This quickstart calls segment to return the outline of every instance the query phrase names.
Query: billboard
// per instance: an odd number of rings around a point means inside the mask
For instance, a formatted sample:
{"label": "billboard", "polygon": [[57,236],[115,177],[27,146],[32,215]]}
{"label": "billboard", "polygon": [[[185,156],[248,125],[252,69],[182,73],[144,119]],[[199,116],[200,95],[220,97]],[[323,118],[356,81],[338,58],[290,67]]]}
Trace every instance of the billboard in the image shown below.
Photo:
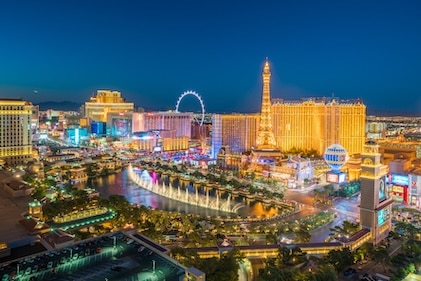
{"label": "billboard", "polygon": [[119,137],[126,137],[132,134],[132,120],[127,118],[115,117],[117,118],[112,118],[112,136]]}
{"label": "billboard", "polygon": [[339,179],[338,174],[332,173],[327,173],[326,176],[326,181],[332,183],[338,183],[339,181]]}
{"label": "billboard", "polygon": [[409,182],[408,176],[400,175],[396,174],[392,174],[392,183],[395,184],[406,186],[408,186]]}
{"label": "billboard", "polygon": [[346,177],[345,173],[341,172],[331,172],[333,171],[326,173],[326,180],[327,182],[340,184],[344,182],[345,182]]}
{"label": "billboard", "polygon": [[377,225],[379,226],[383,224],[388,220],[390,216],[389,212],[389,208],[385,208],[378,211],[377,216]]}

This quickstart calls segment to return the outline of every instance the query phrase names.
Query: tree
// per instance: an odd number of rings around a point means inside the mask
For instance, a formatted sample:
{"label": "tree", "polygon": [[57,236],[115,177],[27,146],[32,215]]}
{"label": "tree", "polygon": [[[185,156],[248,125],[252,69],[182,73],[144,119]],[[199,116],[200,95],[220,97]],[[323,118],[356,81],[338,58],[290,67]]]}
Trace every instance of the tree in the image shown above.
{"label": "tree", "polygon": [[294,280],[294,275],[295,277],[299,270],[293,267],[291,268],[280,268],[276,263],[275,259],[270,259],[268,260],[267,260],[265,268],[261,269],[259,269],[259,274],[257,278],[258,281],[289,281]]}
{"label": "tree", "polygon": [[386,266],[390,265],[391,260],[388,252],[386,248],[382,247],[380,247],[374,251],[373,260],[377,263],[381,263],[384,269],[385,272],[386,270]]}
{"label": "tree", "polygon": [[342,271],[347,267],[352,264],[353,264],[354,260],[353,255],[349,248],[344,248],[340,250],[331,250],[326,257],[326,261],[334,267],[337,272]]}
{"label": "tree", "polygon": [[399,233],[400,234],[409,239],[414,239],[416,234],[418,233],[418,229],[413,225],[409,223],[403,222],[397,222],[395,225],[395,232]]}
{"label": "tree", "polygon": [[278,250],[278,255],[276,259],[276,262],[279,267],[285,267],[291,265],[297,264],[302,262],[305,260],[306,256],[299,247],[290,248],[286,247],[280,247]]}
{"label": "tree", "polygon": [[404,252],[405,250],[406,255],[412,257],[416,257],[420,256],[421,252],[421,246],[417,243],[413,241],[408,241],[402,245],[403,247]]}
{"label": "tree", "polygon": [[332,265],[328,264],[323,264],[318,266],[316,271],[311,274],[307,280],[312,281],[323,281],[327,280],[332,281],[337,281],[338,279],[337,272],[336,274],[335,269]]}
{"label": "tree", "polygon": [[337,225],[333,228],[330,228],[330,230],[335,238],[345,236],[349,236],[356,232],[359,228],[359,224],[350,222],[348,221],[344,221],[342,225],[342,227]]}
{"label": "tree", "polygon": [[361,249],[365,255],[365,257],[368,256],[372,256],[374,253],[374,247],[373,243],[366,242],[358,249]]}
{"label": "tree", "polygon": [[295,242],[298,243],[306,243],[310,242],[311,236],[311,235],[308,231],[301,228],[298,231],[294,232],[295,236]]}

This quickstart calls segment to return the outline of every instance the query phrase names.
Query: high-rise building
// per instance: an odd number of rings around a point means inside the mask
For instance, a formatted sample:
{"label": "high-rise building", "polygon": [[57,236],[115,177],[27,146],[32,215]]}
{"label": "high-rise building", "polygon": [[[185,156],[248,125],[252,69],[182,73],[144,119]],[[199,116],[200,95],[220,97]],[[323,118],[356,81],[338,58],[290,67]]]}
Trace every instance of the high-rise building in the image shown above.
{"label": "high-rise building", "polygon": [[260,114],[229,114],[224,115],[220,114],[214,114],[212,117],[212,157],[216,158],[219,151],[223,146],[229,146],[231,151],[235,153],[240,153],[246,151],[250,151],[255,144],[259,126]]}
{"label": "high-rise building", "polygon": [[31,128],[32,132],[36,132],[39,128],[39,105],[34,105],[32,106],[31,123]]}
{"label": "high-rise building", "polygon": [[366,107],[360,100],[350,101],[338,101],[334,99],[319,98],[311,98],[298,101],[285,101],[281,99],[275,100],[272,106],[272,119],[275,138],[278,145],[282,151],[288,151],[292,149],[313,150],[317,150],[321,156],[326,148],[335,143],[342,145],[350,155],[357,153],[361,153],[365,138],[365,127]]}
{"label": "high-rise building", "polygon": [[386,176],[388,172],[387,166],[381,163],[381,155],[379,152],[379,145],[373,141],[369,141],[365,143],[363,151],[361,155],[361,177],[360,175],[361,187],[360,216],[360,223],[362,227],[370,230],[372,239],[374,245],[378,245],[381,241],[387,237],[389,232],[391,229],[391,209],[393,201],[389,196],[388,188],[386,182]]}
{"label": "high-rise building", "polygon": [[[282,152],[286,152],[294,148],[302,150],[316,150],[320,156],[331,144],[339,144],[345,148],[349,155],[361,153],[365,139],[365,129],[366,107],[361,100],[348,101],[339,101],[335,99],[319,98],[312,98],[295,101],[285,101],[281,99],[274,100],[271,104],[270,85],[270,79],[271,75],[268,61],[266,61],[262,72],[263,82],[262,102],[260,115],[246,115],[237,114],[229,115],[214,115],[212,121],[212,144],[213,158],[222,146],[230,146],[230,151],[237,153],[252,150],[255,163],[259,157],[279,158]],[[256,130],[252,129],[247,118],[255,120],[256,116],[258,121]],[[255,140],[250,145],[250,140]]]}
{"label": "high-rise building", "polygon": [[176,137],[187,137],[189,140],[191,137],[191,133],[192,113],[188,112],[174,112],[171,111],[167,112],[155,112],[133,113],[133,132],[141,132],[153,130],[176,130]]}
{"label": "high-rise building", "polygon": [[32,111],[33,107],[30,102],[19,99],[0,99],[0,159],[10,165],[14,165],[22,163],[32,158],[32,144],[31,123]]}
{"label": "high-rise building", "polygon": [[121,97],[121,93],[117,91],[103,90],[98,90],[95,97],[91,97],[89,102],[85,102],[84,107],[85,116],[96,122],[107,122],[107,113],[125,113],[134,111],[134,103],[126,102],[124,98]]}

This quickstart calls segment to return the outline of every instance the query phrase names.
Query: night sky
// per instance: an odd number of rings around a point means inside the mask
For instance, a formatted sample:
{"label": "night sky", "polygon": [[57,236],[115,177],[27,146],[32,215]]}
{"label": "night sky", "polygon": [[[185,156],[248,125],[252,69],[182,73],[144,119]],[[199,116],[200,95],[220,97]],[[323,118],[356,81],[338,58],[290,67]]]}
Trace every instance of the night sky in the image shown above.
{"label": "night sky", "polygon": [[[28,1],[0,3],[0,97],[20,97],[36,103],[47,101],[69,101],[84,103],[98,89],[111,89],[121,91],[126,100],[150,110],[174,109],[178,97],[186,90],[193,90],[201,94],[208,112],[255,112],[260,110],[261,90],[261,74],[265,58],[269,57],[272,73],[271,93],[273,98],[296,99],[314,96],[333,96],[343,99],[363,98],[369,113],[421,114],[421,1],[337,1],[173,1]],[[187,97],[180,107],[182,111],[198,110],[199,106],[193,97]]]}

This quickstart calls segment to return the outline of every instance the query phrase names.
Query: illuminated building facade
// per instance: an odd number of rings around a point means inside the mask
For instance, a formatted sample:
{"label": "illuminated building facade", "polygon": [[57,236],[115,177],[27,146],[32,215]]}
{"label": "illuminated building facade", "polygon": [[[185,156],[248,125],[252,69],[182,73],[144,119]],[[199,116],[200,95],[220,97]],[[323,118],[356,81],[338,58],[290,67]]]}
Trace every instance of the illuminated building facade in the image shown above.
{"label": "illuminated building facade", "polygon": [[212,118],[212,157],[216,158],[218,153],[223,146],[229,146],[231,152],[236,153],[240,153],[246,151],[250,151],[256,143],[256,138],[258,133],[260,114],[232,114],[228,115],[214,114]]}
{"label": "illuminated building facade", "polygon": [[32,132],[37,132],[37,131],[39,128],[39,105],[34,105],[32,106],[31,121],[31,128]]}
{"label": "illuminated building facade", "polygon": [[350,156],[346,164],[346,169],[348,173],[348,181],[355,181],[359,180],[361,173],[361,154],[354,154]]}
{"label": "illuminated building facade", "polygon": [[416,206],[417,208],[421,208],[421,168],[414,168],[408,173],[410,187],[409,188],[409,201],[410,205]]}
{"label": "illuminated building facade", "polygon": [[32,111],[33,107],[31,103],[20,99],[0,99],[0,159],[10,165],[22,164],[32,158],[32,142],[31,125]]}
{"label": "illuminated building facade", "polygon": [[364,149],[361,155],[362,160],[361,167],[361,177],[360,175],[361,187],[360,216],[360,223],[363,229],[370,229],[374,245],[378,245],[381,241],[387,237],[389,232],[391,229],[391,209],[393,200],[389,196],[387,181],[387,176],[388,170],[387,166],[381,163],[381,155],[379,152],[379,145],[373,141],[369,141],[364,144]]}
{"label": "illuminated building facade", "polygon": [[85,102],[84,107],[85,117],[89,118],[94,121],[98,121],[107,122],[107,113],[119,113],[134,112],[134,103],[126,102],[124,98],[121,97],[121,93],[117,91],[103,90],[98,90],[95,97],[91,97],[89,102]]}
{"label": "illuminated building facade", "polygon": [[98,122],[92,121],[94,122],[91,122],[90,130],[91,134],[101,137],[105,137],[107,133],[106,128],[107,127],[106,122]]}
{"label": "illuminated building facade", "polygon": [[329,145],[336,143],[340,144],[348,151],[349,155],[357,153],[361,153],[365,139],[365,129],[366,107],[360,100],[352,101],[337,101],[333,99],[329,100],[325,98],[320,99],[312,98],[307,100],[293,101],[275,100],[272,105],[272,121],[276,143],[282,151],[287,151],[293,148],[305,150],[315,150],[322,154]]}
{"label": "illuminated building facade", "polygon": [[271,75],[268,61],[266,60],[262,74],[263,80],[262,102],[260,115],[246,115],[242,114],[222,115],[214,115],[212,119],[212,157],[215,157],[223,146],[229,146],[232,152],[239,153],[252,150],[254,162],[261,157],[275,159],[281,155],[281,151],[286,152],[294,148],[304,150],[316,150],[321,156],[328,146],[336,143],[342,145],[350,155],[362,152],[365,139],[366,107],[361,100],[349,101],[338,101],[334,99],[320,98],[313,98],[297,101],[285,101],[281,99],[274,100],[271,104],[270,85],[270,79]]}
{"label": "illuminated building facade", "polygon": [[191,128],[192,118],[193,114],[188,112],[184,113],[180,112],[150,112],[146,113],[133,113],[133,132],[140,132],[154,130],[175,130],[176,134],[176,137],[187,137],[189,140],[191,137]]}
{"label": "illuminated building facade", "polygon": [[159,152],[178,151],[189,150],[189,139],[186,137],[176,137],[176,134],[175,130],[152,130],[150,131],[142,132],[138,132],[134,133],[131,144],[131,147],[139,151],[150,152]]}

